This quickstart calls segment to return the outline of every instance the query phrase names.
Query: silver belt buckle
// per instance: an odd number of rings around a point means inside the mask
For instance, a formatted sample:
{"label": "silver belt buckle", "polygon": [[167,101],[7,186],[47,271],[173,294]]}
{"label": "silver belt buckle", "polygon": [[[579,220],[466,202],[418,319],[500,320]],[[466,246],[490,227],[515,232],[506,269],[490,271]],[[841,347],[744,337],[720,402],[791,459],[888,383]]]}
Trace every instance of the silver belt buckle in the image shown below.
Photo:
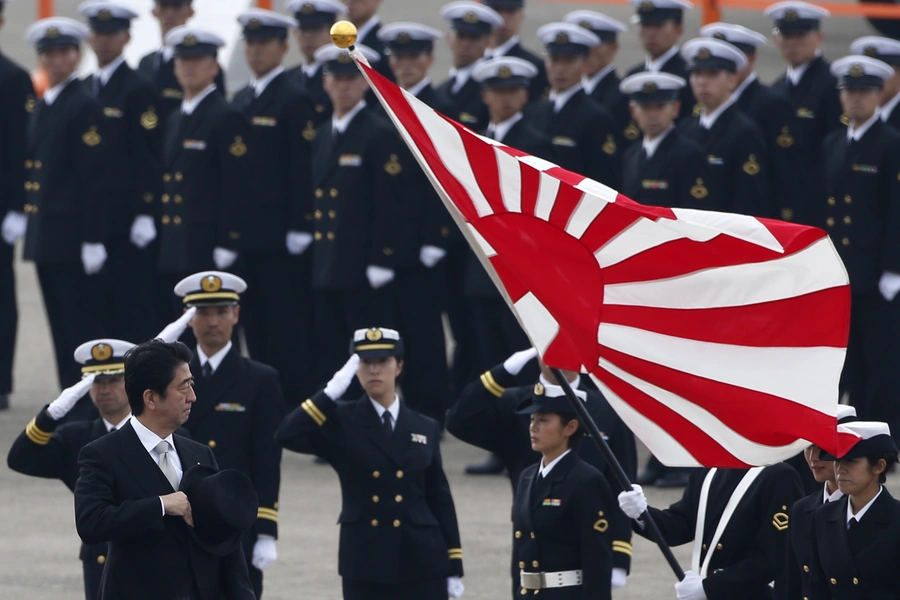
{"label": "silver belt buckle", "polygon": [[520,576],[521,587],[525,589],[534,590],[544,589],[545,585],[544,572],[532,573],[521,571]]}

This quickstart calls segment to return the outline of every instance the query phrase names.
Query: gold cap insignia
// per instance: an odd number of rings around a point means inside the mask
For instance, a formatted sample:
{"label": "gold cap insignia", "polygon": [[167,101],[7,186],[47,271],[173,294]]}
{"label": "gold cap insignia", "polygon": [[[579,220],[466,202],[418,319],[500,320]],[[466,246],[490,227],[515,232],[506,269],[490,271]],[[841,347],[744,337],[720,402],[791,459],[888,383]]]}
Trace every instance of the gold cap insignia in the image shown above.
{"label": "gold cap insignia", "polygon": [[97,361],[106,361],[111,357],[113,353],[112,348],[108,345],[104,343],[99,343],[94,346],[91,350],[91,354],[93,359]]}
{"label": "gold cap insignia", "polygon": [[497,72],[497,77],[503,79],[509,78],[513,75],[511,69],[507,66],[501,66]]}
{"label": "gold cap insignia", "polygon": [[397,43],[406,44],[411,42],[411,37],[409,33],[405,32],[401,32],[396,35],[395,42]]}
{"label": "gold cap insignia", "polygon": [[850,68],[848,72],[849,76],[856,78],[862,77],[865,73],[863,66],[855,62]]}
{"label": "gold cap insignia", "polygon": [[257,18],[253,18],[247,23],[247,28],[251,30],[256,30],[261,29],[262,25],[261,21]]}
{"label": "gold cap insignia", "polygon": [[220,291],[222,287],[222,281],[220,277],[213,275],[208,275],[201,280],[201,289],[205,292],[210,293],[214,293]]}
{"label": "gold cap insignia", "polygon": [[647,94],[652,94],[658,92],[658,85],[654,82],[647,82],[643,84],[642,93]]}
{"label": "gold cap insignia", "polygon": [[570,43],[570,39],[568,33],[564,32],[559,32],[555,37],[554,42],[557,44],[566,44]]}
{"label": "gold cap insignia", "polygon": [[235,141],[229,148],[231,154],[236,157],[241,157],[245,155],[247,151],[247,146],[242,140],[242,136],[236,136]]}
{"label": "gold cap insignia", "polygon": [[185,36],[183,40],[182,45],[186,47],[192,47],[198,45],[198,40],[196,36],[191,34]]}
{"label": "gold cap insignia", "polygon": [[726,40],[726,37],[724,33],[720,32],[716,32],[712,37],[715,39],[722,40]]}
{"label": "gold cap insignia", "polygon": [[710,50],[706,47],[702,47],[697,51],[696,58],[701,60],[705,60],[709,59],[712,55]]}
{"label": "gold cap insignia", "polygon": [[647,13],[651,12],[655,9],[655,5],[649,0],[645,0],[641,4],[639,8],[639,12]]}
{"label": "gold cap insignia", "polygon": [[45,35],[45,38],[51,39],[60,38],[60,32],[58,28],[54,26],[47,28]]}
{"label": "gold cap insignia", "polygon": [[301,7],[300,13],[304,15],[311,15],[317,13],[316,8],[314,4],[310,3],[306,3]]}
{"label": "gold cap insignia", "polygon": [[534,395],[538,395],[539,396],[544,394],[545,390],[544,386],[539,382],[535,384],[533,391]]}
{"label": "gold cap insignia", "polygon": [[870,57],[877,57],[878,55],[877,49],[873,46],[869,45],[871,46],[866,46],[864,49],[863,54]]}
{"label": "gold cap insignia", "polygon": [[101,21],[108,21],[112,19],[112,13],[107,9],[101,9],[97,14],[97,19]]}
{"label": "gold cap insignia", "polygon": [[588,30],[592,30],[591,23],[587,21],[582,21],[577,24],[581,27]]}
{"label": "gold cap insignia", "polygon": [[782,20],[788,22],[793,22],[799,19],[798,12],[794,9],[787,9],[784,13]]}
{"label": "gold cap insignia", "polygon": [[473,24],[478,23],[479,21],[478,15],[473,11],[469,11],[464,14],[462,19],[464,23]]}
{"label": "gold cap insignia", "polygon": [[380,329],[376,328],[370,328],[366,333],[366,339],[372,342],[378,341],[382,339],[383,335]]}
{"label": "gold cap insignia", "polygon": [[348,53],[343,53],[339,55],[338,55],[337,59],[336,59],[338,63],[345,64],[346,64],[350,63],[352,59]]}

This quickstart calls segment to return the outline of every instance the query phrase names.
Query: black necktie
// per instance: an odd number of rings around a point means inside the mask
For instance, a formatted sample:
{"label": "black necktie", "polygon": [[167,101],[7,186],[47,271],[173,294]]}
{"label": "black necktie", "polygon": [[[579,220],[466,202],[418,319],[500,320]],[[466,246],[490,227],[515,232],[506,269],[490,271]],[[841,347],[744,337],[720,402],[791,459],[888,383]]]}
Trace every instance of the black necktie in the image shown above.
{"label": "black necktie", "polygon": [[856,518],[851,518],[849,522],[848,523],[848,531],[853,531],[854,529],[858,524],[858,522]]}
{"label": "black necktie", "polygon": [[391,415],[389,411],[385,410],[385,411],[382,415],[383,429],[386,435],[390,437],[393,431],[391,423]]}
{"label": "black necktie", "polygon": [[92,79],[93,79],[93,91],[95,97],[99,97],[101,91],[103,86],[102,85],[101,79],[99,75],[94,75]]}
{"label": "black necktie", "polygon": [[210,378],[213,372],[212,366],[208,360],[207,362],[203,364],[201,371],[202,371],[202,376],[206,379]]}
{"label": "black necktie", "polygon": [[116,431],[116,427],[113,427],[109,429],[108,433],[112,433]]}

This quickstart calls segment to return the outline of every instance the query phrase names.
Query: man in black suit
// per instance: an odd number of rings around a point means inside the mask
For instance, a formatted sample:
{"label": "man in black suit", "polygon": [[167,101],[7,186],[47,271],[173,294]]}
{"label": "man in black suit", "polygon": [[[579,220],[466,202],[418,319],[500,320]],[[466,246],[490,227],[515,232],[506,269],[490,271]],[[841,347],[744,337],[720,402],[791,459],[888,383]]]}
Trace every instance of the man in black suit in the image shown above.
{"label": "man in black suit", "polygon": [[842,112],[836,90],[836,80],[829,70],[829,64],[822,55],[823,34],[820,29],[821,21],[829,15],[827,10],[802,1],[776,3],[765,10],[765,15],[774,20],[775,30],[773,40],[788,66],[785,74],[774,82],[771,88],[789,98],[795,119],[791,132],[797,152],[801,159],[793,174],[795,179],[797,196],[793,204],[793,221],[823,228],[825,218],[821,200],[824,195],[823,181],[825,175],[823,168],[825,158],[821,144],[830,131],[842,128]]}
{"label": "man in black suit", "polygon": [[[688,0],[628,0],[638,10],[632,18],[632,23],[638,24],[640,42],[646,54],[644,63],[635,66],[626,73],[630,75],[645,71],[656,72],[664,72],[688,79],[686,63],[679,51],[678,42],[684,31],[683,21],[684,11],[691,9],[693,5]],[[679,119],[695,115],[696,99],[688,85],[680,93],[681,106]]]}
{"label": "man in black suit", "polygon": [[[13,264],[15,242],[25,234],[27,220],[23,210],[25,203],[24,183],[26,179],[25,163],[27,148],[27,132],[28,116],[35,106],[34,92],[31,79],[27,72],[8,58],[0,54],[0,129],[0,213],[2,217],[0,249],[0,410],[8,409],[8,397],[13,388],[12,373],[18,318],[15,279]],[[0,0],[0,29],[4,23],[3,10],[6,4],[5,0]]]}
{"label": "man in black suit", "polygon": [[47,73],[49,88],[29,116],[24,211],[28,218],[24,258],[35,262],[54,345],[59,383],[64,388],[81,378],[70,358],[71,349],[86,340],[102,337],[106,330],[102,301],[105,291],[98,276],[106,260],[108,178],[107,155],[102,107],[83,88],[77,80],[76,69],[81,57],[80,44],[89,34],[88,27],[62,16],[36,22],[26,30],[26,39],[37,48],[39,62]]}
{"label": "man in black suit", "polygon": [[727,42],[706,38],[695,38],[682,46],[682,53],[689,63],[691,86],[702,107],[700,115],[682,120],[679,124],[680,132],[703,148],[708,158],[708,180],[705,184],[710,194],[703,205],[705,209],[762,217],[769,215],[771,209],[767,167],[769,163],[762,134],[756,125],[737,108],[731,95],[735,87],[736,73],[747,65],[746,55]]}
{"label": "man in black suit", "polygon": [[900,383],[900,371],[894,367],[900,359],[900,305],[897,297],[900,289],[900,134],[881,120],[878,115],[879,95],[883,80],[893,75],[893,69],[885,63],[865,56],[847,56],[833,63],[831,72],[838,77],[841,103],[850,120],[847,130],[836,130],[826,136],[822,149],[825,154],[825,203],[826,228],[848,272],[852,297],[850,336],[841,382],[862,419],[885,421],[900,435],[900,407],[892,398]]}
{"label": "man in black suit", "polygon": [[109,551],[101,584],[100,600],[158,600],[162,598],[193,600],[254,600],[242,549],[239,545],[225,556],[214,555],[201,548],[189,531],[194,521],[188,497],[179,489],[184,472],[192,465],[217,465],[211,449],[172,432],[187,421],[196,398],[190,366],[191,352],[183,343],[154,340],[137,346],[125,356],[125,386],[133,418],[120,429],[85,446],[79,456],[80,474],[75,486],[76,527],[83,541],[89,545],[109,541]]}
{"label": "man in black suit", "polygon": [[529,124],[549,137],[553,146],[553,161],[563,168],[617,189],[621,179],[621,154],[618,146],[616,128],[610,115],[605,109],[588,97],[582,86],[582,78],[590,49],[600,44],[600,39],[593,33],[579,26],[568,23],[551,23],[538,29],[538,36],[545,45],[546,53],[545,60],[551,88],[548,99],[531,104],[525,114]]}
{"label": "man in black suit", "polygon": [[900,41],[890,38],[874,36],[865,36],[852,41],[850,48],[851,54],[868,56],[882,61],[891,66],[894,72],[892,76],[884,81],[881,97],[880,115],[881,120],[900,132],[900,111],[895,110],[900,100]]}
{"label": "man in black suit", "polygon": [[[166,132],[166,121],[173,112],[180,108],[184,95],[182,86],[175,75],[174,48],[165,41],[168,33],[177,27],[184,26],[194,15],[192,0],[154,0],[153,14],[160,24],[163,47],[144,56],[139,63],[138,71],[154,83],[160,97],[158,114],[160,119],[160,130]],[[224,70],[220,68],[215,80],[218,92],[224,96],[226,91]]]}
{"label": "man in black suit", "polygon": [[[419,247],[399,234],[403,216],[397,211],[406,202],[402,197],[409,171],[419,168],[408,162],[395,129],[366,104],[365,97],[369,87],[347,52],[332,45],[317,50],[316,59],[323,61],[325,72],[324,84],[334,106],[332,120],[319,126],[313,148],[313,177],[315,209],[322,217],[314,220],[313,287],[315,298],[314,337],[319,345],[317,383],[322,384],[345,361],[347,339],[355,329],[372,322],[389,322],[393,312],[391,288],[398,268],[418,261]],[[371,63],[379,56],[368,47],[356,44]]]}
{"label": "man in black suit", "polygon": [[304,60],[303,64],[291,68],[287,72],[290,77],[299,83],[309,98],[313,108],[313,131],[308,135],[312,136],[315,132],[315,128],[331,118],[332,108],[330,99],[324,89],[322,65],[315,58],[315,51],[331,43],[330,27],[345,10],[345,6],[337,0],[289,0],[285,9],[293,13],[298,24],[295,33],[298,48]]}
{"label": "man in black suit", "polygon": [[531,79],[529,86],[529,101],[535,101],[541,99],[550,91],[543,59],[522,46],[519,37],[519,33],[525,20],[524,0],[486,0],[485,5],[497,12],[501,16],[503,23],[493,29],[491,45],[485,52],[484,58],[514,57],[525,60],[535,66],[538,70],[538,74]]}
{"label": "man in black suit", "polygon": [[89,42],[98,60],[98,69],[82,81],[86,90],[103,105],[105,141],[108,149],[108,233],[106,246],[110,255],[103,273],[105,293],[103,310],[108,316],[108,329],[127,339],[147,339],[162,326],[156,292],[156,245],[152,243],[157,235],[155,220],[162,188],[161,149],[157,94],[151,81],[128,66],[122,53],[130,38],[130,23],[137,13],[119,3],[102,1],[81,4],[80,13],[87,18],[91,32]]}
{"label": "man in black suit", "polygon": [[276,370],[264,364],[242,357],[231,339],[240,315],[240,296],[248,285],[240,278],[228,273],[212,271],[194,274],[179,282],[174,291],[182,300],[186,311],[194,306],[198,310],[189,323],[197,340],[196,352],[190,362],[191,372],[197,374],[194,383],[197,400],[185,425],[192,438],[211,448],[219,466],[224,469],[235,469],[245,474],[253,484],[259,501],[258,515],[254,526],[242,537],[251,583],[258,599],[262,596],[263,571],[278,559],[276,547],[281,450],[274,440],[274,433],[284,414],[284,401]]}
{"label": "man in black suit", "polygon": [[242,232],[253,194],[250,189],[252,166],[249,155],[250,133],[246,119],[216,91],[215,77],[219,70],[215,54],[225,42],[212,32],[185,26],[171,30],[166,41],[175,51],[175,70],[185,94],[181,108],[168,122],[164,148],[164,164],[160,248],[160,271],[172,285],[190,273],[211,268],[228,269],[237,261]]}
{"label": "man in black suit", "polygon": [[619,49],[618,34],[627,31],[627,27],[622,23],[603,14],[588,10],[577,10],[566,14],[561,21],[580,26],[596,35],[600,40],[600,44],[591,48],[587,58],[585,72],[582,79],[582,86],[589,97],[605,108],[615,122],[618,139],[623,150],[640,137],[640,131],[630,115],[627,96],[619,90],[620,78],[616,72],[615,59]]}
{"label": "man in black suit", "polygon": [[707,169],[707,156],[702,147],[682,135],[674,125],[680,109],[679,90],[687,84],[682,78],[665,73],[644,72],[628,76],[621,84],[621,89],[630,99],[630,109],[643,134],[641,143],[630,146],[625,152],[623,163],[623,184],[619,192],[644,205],[677,208],[706,208],[705,201],[709,193],[706,187]]}
{"label": "man in black suit", "polygon": [[296,405],[313,392],[312,351],[311,245],[314,214],[311,180],[311,145],[315,135],[312,108],[298,81],[285,72],[282,62],[288,49],[288,31],[297,24],[292,18],[260,9],[250,9],[237,17],[244,30],[246,60],[254,76],[249,85],[237,93],[232,103],[250,123],[250,144],[254,151],[254,210],[247,212],[241,239],[243,251],[239,269],[249,283],[249,291],[243,298],[243,322],[250,357],[276,368],[280,375],[281,385],[289,404]]}

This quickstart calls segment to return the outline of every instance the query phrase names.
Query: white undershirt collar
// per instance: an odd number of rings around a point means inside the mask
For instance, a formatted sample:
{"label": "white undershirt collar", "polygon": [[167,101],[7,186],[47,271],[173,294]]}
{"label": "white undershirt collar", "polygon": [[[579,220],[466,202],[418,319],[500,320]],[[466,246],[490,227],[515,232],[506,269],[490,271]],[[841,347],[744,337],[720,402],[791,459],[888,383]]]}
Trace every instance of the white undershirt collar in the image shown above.
{"label": "white undershirt collar", "polygon": [[208,362],[212,369],[213,373],[217,370],[227,354],[232,348],[233,343],[229,340],[227,344],[213,355],[208,358],[199,345],[197,345],[197,354],[201,367]]}
{"label": "white undershirt collar", "polygon": [[700,125],[707,130],[711,130],[717,120],[721,115],[726,110],[734,103],[734,98],[732,96],[711,113],[707,114],[705,110],[702,112],[699,118]]}
{"label": "white undershirt collar", "polygon": [[645,57],[645,69],[650,72],[660,72],[665,64],[669,60],[679,52],[679,47],[675,45],[662,55],[656,59],[651,59],[649,56]]}
{"label": "white undershirt collar", "polygon": [[880,119],[880,110],[876,109],[875,113],[872,117],[862,124],[858,126],[851,122],[851,123],[847,128],[847,141],[853,140],[858,142],[873,124]]}
{"label": "white undershirt collar", "polygon": [[73,81],[77,79],[77,75],[73,74],[69,79],[45,91],[43,96],[43,100],[47,106],[51,106],[68,85]]}
{"label": "white undershirt collar", "polygon": [[394,402],[387,408],[383,407],[381,404],[369,397],[370,402],[375,409],[380,422],[383,420],[383,414],[387,411],[391,416],[392,423],[392,428],[396,428],[396,426],[399,414],[400,403],[397,395],[395,393]]}
{"label": "white undershirt collar", "polygon": [[588,95],[592,94],[601,81],[609,74],[613,72],[615,68],[615,64],[610,64],[603,68],[590,78],[585,75],[582,79],[582,87]]}
{"label": "white undershirt collar", "polygon": [[752,72],[735,90],[731,95],[732,101],[737,102],[742,94],[749,85],[758,79],[757,72]]}
{"label": "white undershirt collar", "polygon": [[555,466],[558,463],[568,454],[572,451],[568,449],[558,457],[545,466],[543,464],[543,458],[539,471],[542,477],[546,478]]}
{"label": "white undershirt collar", "polygon": [[260,79],[251,80],[251,85],[255,90],[257,98],[262,95],[266,88],[273,80],[284,72],[283,66],[278,66]]}
{"label": "white undershirt collar", "polygon": [[848,527],[851,520],[854,519],[858,522],[860,522],[864,515],[874,503],[883,491],[883,486],[880,486],[879,490],[875,497],[871,500],[854,515],[852,511],[852,505],[849,498],[848,499],[846,513],[846,520]]}
{"label": "white undershirt collar", "polygon": [[361,100],[357,105],[352,108],[349,112],[342,117],[338,118],[335,113],[332,117],[332,129],[337,131],[338,133],[343,134],[349,126],[354,117],[366,106],[365,100]]}
{"label": "white undershirt collar", "polygon": [[490,136],[496,141],[501,142],[506,136],[511,128],[519,121],[523,118],[523,112],[519,112],[511,117],[497,124],[491,123],[489,124],[487,129]]}
{"label": "white undershirt collar", "polygon": [[648,159],[652,158],[662,141],[675,129],[674,125],[670,125],[668,129],[655,138],[651,140],[645,135],[642,141],[642,146],[647,155]]}
{"label": "white undershirt collar", "polygon": [[185,98],[182,102],[181,110],[186,115],[191,115],[205,98],[217,89],[217,85],[213,83],[206,88],[196,97],[190,100]]}
{"label": "white undershirt collar", "polygon": [[99,76],[101,85],[106,85],[109,81],[115,72],[125,61],[125,56],[120,56],[104,67],[100,68],[95,72],[95,76]]}
{"label": "white undershirt collar", "polygon": [[502,44],[493,48],[488,49],[485,53],[485,58],[500,57],[506,56],[511,49],[520,42],[518,35],[514,35],[508,40]]}

